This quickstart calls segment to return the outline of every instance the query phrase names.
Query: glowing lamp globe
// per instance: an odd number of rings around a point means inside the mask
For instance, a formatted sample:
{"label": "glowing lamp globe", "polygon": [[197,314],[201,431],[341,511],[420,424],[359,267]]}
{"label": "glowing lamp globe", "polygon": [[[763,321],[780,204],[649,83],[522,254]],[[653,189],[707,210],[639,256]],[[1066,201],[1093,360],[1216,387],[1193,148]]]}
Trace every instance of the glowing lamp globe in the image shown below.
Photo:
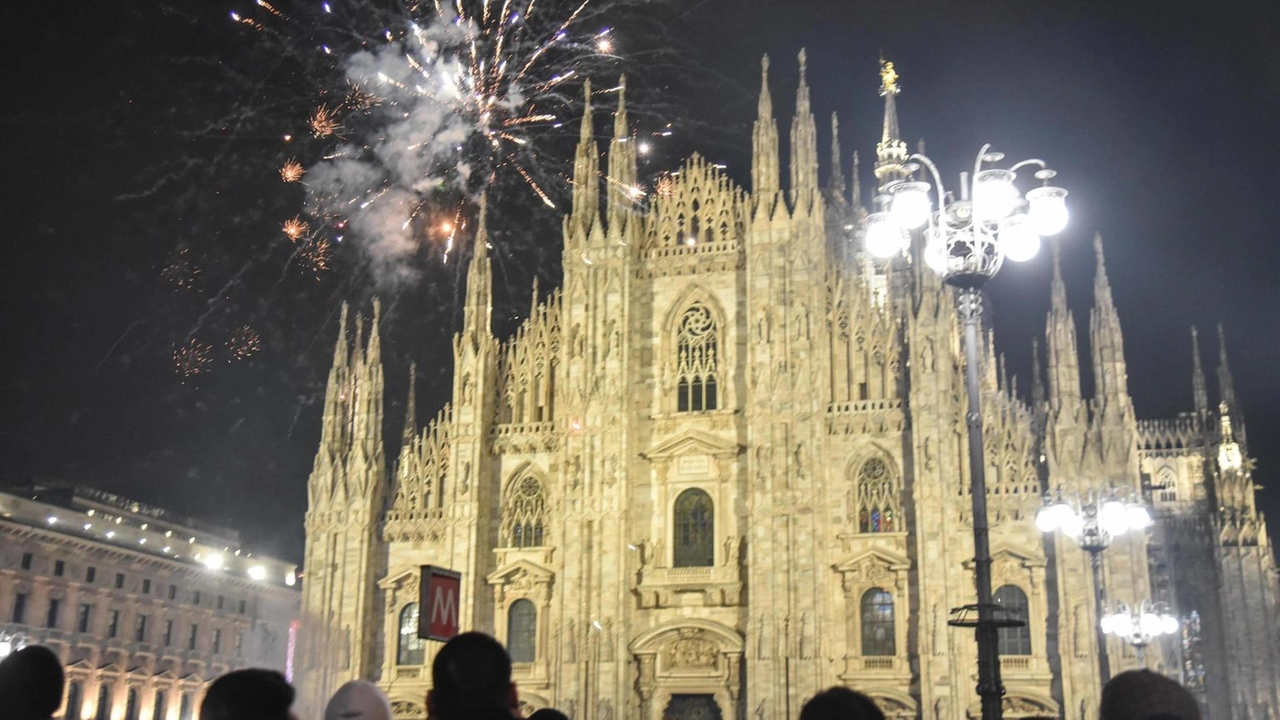
{"label": "glowing lamp globe", "polygon": [[891,191],[890,211],[893,217],[901,227],[911,229],[921,227],[928,219],[932,209],[929,194],[930,185],[923,182],[903,182],[894,186]]}
{"label": "glowing lamp globe", "polygon": [[999,237],[1000,247],[1006,258],[1016,262],[1023,262],[1031,259],[1037,254],[1041,242],[1040,237],[1034,230],[1031,219],[1025,215],[1014,215],[1000,221]]}
{"label": "glowing lamp globe", "polygon": [[1065,201],[1067,191],[1061,188],[1046,186],[1033,189],[1027,193],[1026,198],[1029,204],[1029,214],[1036,232],[1043,237],[1053,236],[1061,232],[1067,225],[1069,216]]}
{"label": "glowing lamp globe", "polygon": [[982,222],[994,222],[1006,217],[1013,212],[1019,200],[1019,194],[1014,182],[1015,175],[1012,171],[1000,169],[988,169],[977,173],[974,178],[973,189],[973,203],[975,216]]}
{"label": "glowing lamp globe", "polygon": [[929,232],[923,255],[923,259],[927,266],[936,273],[940,275],[944,274],[947,268],[947,245],[945,232],[940,229],[935,229]]}
{"label": "glowing lamp globe", "polygon": [[1177,618],[1172,615],[1165,614],[1161,618],[1161,631],[1165,634],[1175,634],[1179,628],[1179,624]]}
{"label": "glowing lamp globe", "polygon": [[1102,529],[1109,534],[1113,536],[1122,534],[1129,529],[1126,510],[1124,503],[1115,500],[1111,500],[1102,504],[1099,513],[1099,518]]}
{"label": "glowing lamp globe", "polygon": [[867,251],[873,256],[880,259],[888,259],[903,251],[908,243],[908,237],[906,233],[890,214],[885,212],[879,212],[867,215],[865,229],[865,242]]}
{"label": "glowing lamp globe", "polygon": [[1144,530],[1152,524],[1152,519],[1150,513],[1145,506],[1138,505],[1134,505],[1126,508],[1126,521],[1129,528],[1135,530]]}

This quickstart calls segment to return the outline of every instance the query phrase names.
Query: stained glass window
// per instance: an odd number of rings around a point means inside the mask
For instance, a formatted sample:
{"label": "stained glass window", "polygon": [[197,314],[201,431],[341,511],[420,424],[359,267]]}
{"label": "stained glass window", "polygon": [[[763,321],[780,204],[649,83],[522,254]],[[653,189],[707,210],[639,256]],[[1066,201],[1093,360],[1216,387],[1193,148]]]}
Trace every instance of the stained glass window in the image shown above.
{"label": "stained glass window", "polygon": [[508,611],[508,652],[513,663],[530,663],[536,661],[536,632],[537,615],[535,605],[527,599],[521,599],[513,602]]}
{"label": "stained glass window", "polygon": [[879,587],[867,590],[863,595],[861,601],[861,626],[862,656],[892,656],[896,654],[894,609],[892,594]]}
{"label": "stained glass window", "polygon": [[1029,623],[1027,623],[1029,606],[1027,597],[1021,589],[1013,585],[1002,585],[993,594],[993,601],[1007,610],[1005,614],[1022,620],[1024,624],[1018,627],[998,627],[998,651],[1000,655],[1026,656],[1032,654],[1031,637]]}
{"label": "stained glass window", "polygon": [[899,494],[895,477],[883,459],[870,457],[860,468],[856,482],[858,529],[860,533],[898,532]]}
{"label": "stained glass window", "polygon": [[714,509],[710,496],[704,491],[697,489],[688,489],[679,495],[675,503],[674,520],[674,567],[691,567],[712,566],[714,562]]}
{"label": "stained glass window", "polygon": [[410,603],[405,605],[400,614],[399,629],[399,641],[397,659],[397,665],[422,665],[424,661],[424,655],[425,641],[418,636],[419,620],[419,603]]}
{"label": "stained glass window", "polygon": [[677,411],[682,412],[713,410],[718,407],[718,375],[717,371],[718,353],[718,336],[714,316],[709,308],[696,302],[686,310],[680,321],[677,333]]}
{"label": "stained glass window", "polygon": [[546,501],[541,484],[535,477],[526,475],[515,482],[509,487],[503,515],[502,536],[507,547],[541,547],[544,543],[546,512]]}

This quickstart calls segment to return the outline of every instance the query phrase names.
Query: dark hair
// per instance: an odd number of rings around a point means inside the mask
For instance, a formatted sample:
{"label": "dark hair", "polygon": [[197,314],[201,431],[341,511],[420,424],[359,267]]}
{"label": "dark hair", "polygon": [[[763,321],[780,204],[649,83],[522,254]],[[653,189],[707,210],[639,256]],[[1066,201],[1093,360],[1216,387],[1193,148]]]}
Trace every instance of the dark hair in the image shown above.
{"label": "dark hair", "polygon": [[1200,710],[1195,698],[1176,681],[1152,671],[1143,669],[1123,672],[1113,677],[1103,688],[1099,712],[1101,720],[1148,720],[1159,717],[1175,720],[1200,720]]}
{"label": "dark hair", "polygon": [[64,675],[61,661],[53,651],[43,646],[27,646],[13,653],[0,664],[0,707],[7,713],[5,717],[14,720],[48,720],[61,707],[64,684]]}
{"label": "dark hair", "polygon": [[883,713],[871,698],[863,694],[843,686],[833,686],[810,699],[801,709],[799,720],[885,720]]}
{"label": "dark hair", "polygon": [[562,712],[553,708],[542,708],[531,713],[527,720],[569,720],[568,716]]}
{"label": "dark hair", "polygon": [[264,669],[252,668],[232,672],[222,675],[209,685],[200,708],[200,720],[289,720],[289,711],[295,696],[294,690],[279,672]]}
{"label": "dark hair", "polygon": [[456,636],[446,643],[435,658],[432,669],[433,688],[432,693],[433,714],[448,720],[476,710],[497,708],[510,709],[511,662],[505,648],[493,638],[480,632],[467,632]]}

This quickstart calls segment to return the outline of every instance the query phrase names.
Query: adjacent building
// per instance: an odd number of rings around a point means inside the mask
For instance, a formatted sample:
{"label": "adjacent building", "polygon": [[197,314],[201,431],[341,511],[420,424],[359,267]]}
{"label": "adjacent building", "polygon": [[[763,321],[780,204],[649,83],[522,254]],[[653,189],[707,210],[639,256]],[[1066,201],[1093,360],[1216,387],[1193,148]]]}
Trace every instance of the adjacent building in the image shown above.
{"label": "adjacent building", "polygon": [[47,645],[63,659],[66,672],[66,698],[60,715],[68,720],[196,720],[205,684],[224,672],[246,667],[267,667],[289,673],[300,598],[293,564],[251,554],[241,549],[236,531],[196,521],[108,493],[78,486],[45,484],[0,493],[0,628],[10,643]]}
{"label": "adjacent building", "polygon": [[[507,342],[492,335],[492,278],[483,208],[467,281],[463,325],[454,338],[453,399],[421,429],[410,406],[402,438],[383,438],[384,387],[377,304],[368,323],[343,313],[309,493],[300,693],[311,713],[346,679],[373,678],[388,691],[399,718],[422,718],[435,645],[418,638],[420,566],[430,564],[463,572],[461,624],[495,634],[509,647],[521,696],[530,707],[556,706],[577,720],[795,717],[805,699],[826,686],[846,683],[870,694],[895,719],[955,720],[979,715],[974,634],[948,625],[951,609],[976,602],[962,358],[954,293],[916,258],[874,263],[857,237],[865,211],[856,154],[849,188],[832,118],[831,179],[819,185],[817,136],[801,54],[786,189],[765,59],[748,191],[696,154],[649,193],[637,186],[636,145],[621,90],[604,165],[589,102],[575,160],[572,210],[563,220],[563,286],[543,298],[535,292],[529,319]],[[1167,385],[1186,388],[1188,410],[1176,418],[1139,420],[1127,387],[1126,351],[1099,237],[1083,370],[1076,323],[1055,253],[1051,305],[1030,382],[1019,392],[986,333],[983,386],[989,516],[995,599],[1028,621],[999,631],[1006,717],[1094,718],[1102,683],[1094,585],[1088,556],[1067,539],[1038,532],[1034,519],[1046,493],[1111,493],[1148,502],[1157,519],[1152,531],[1124,536],[1102,555],[1107,604],[1164,601],[1183,619],[1182,635],[1146,649],[1146,663],[1193,686],[1212,720],[1280,718],[1280,618],[1275,555],[1259,512],[1241,412],[1222,343],[1214,401],[1193,345],[1194,377]],[[881,89],[886,109],[874,172],[880,184],[905,176],[908,152],[899,132],[896,76],[888,69]],[[1112,673],[1139,666],[1135,648],[1113,637],[1105,640]]]}

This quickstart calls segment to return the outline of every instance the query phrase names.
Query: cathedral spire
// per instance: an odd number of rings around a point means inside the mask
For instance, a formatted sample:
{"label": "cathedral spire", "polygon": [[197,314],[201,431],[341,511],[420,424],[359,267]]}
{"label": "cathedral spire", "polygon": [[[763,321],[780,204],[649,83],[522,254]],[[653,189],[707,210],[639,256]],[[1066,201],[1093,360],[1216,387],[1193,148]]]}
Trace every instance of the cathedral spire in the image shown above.
{"label": "cathedral spire", "polygon": [[1072,415],[1081,401],[1081,396],[1078,347],[1074,319],[1067,304],[1067,296],[1061,270],[1060,245],[1053,241],[1053,274],[1051,294],[1052,300],[1046,326],[1046,341],[1049,401],[1055,415],[1066,409]]}
{"label": "cathedral spire", "polygon": [[1094,238],[1096,261],[1096,270],[1094,286],[1094,306],[1090,316],[1090,337],[1096,390],[1095,395],[1106,404],[1106,399],[1127,397],[1127,371],[1123,348],[1123,338],[1107,275],[1101,234],[1097,233]]}
{"label": "cathedral spire", "polygon": [[763,210],[766,215],[772,212],[779,189],[779,167],[777,125],[773,113],[771,97],[768,84],[769,57],[766,53],[761,59],[761,88],[758,104],[758,116],[753,129],[752,190],[757,203],[756,210]]}
{"label": "cathedral spire", "polygon": [[402,448],[409,446],[417,434],[416,407],[416,362],[411,362],[409,373],[409,387],[407,396]]}
{"label": "cathedral spire", "polygon": [[1196,415],[1203,422],[1208,413],[1208,406],[1206,382],[1201,359],[1197,328],[1193,325],[1191,329],[1191,333],[1193,360],[1193,396]]}
{"label": "cathedral spire", "polygon": [[1219,361],[1217,369],[1220,399],[1229,408],[1229,412],[1233,414],[1238,412],[1232,374],[1228,366],[1227,351],[1223,326],[1220,322],[1217,327],[1219,343]]}
{"label": "cathedral spire", "polygon": [[796,101],[796,109],[791,128],[791,156],[790,163],[791,185],[790,190],[792,205],[796,211],[808,212],[812,209],[818,186],[818,176],[815,122],[811,110],[809,89],[807,84],[806,53],[803,48],[798,54],[799,68],[799,82]]}
{"label": "cathedral spire", "polygon": [[635,195],[637,176],[635,142],[630,138],[625,101],[626,79],[624,74],[620,80],[617,109],[614,116],[614,133],[609,150],[607,187],[608,193],[608,219],[610,227],[622,224],[624,217],[622,213],[631,209]]}
{"label": "cathedral spire", "polygon": [[575,153],[572,200],[572,213],[573,223],[581,232],[581,237],[585,238],[598,220],[599,208],[599,184],[598,149],[594,140],[593,115],[591,104],[591,84],[589,78],[584,84],[584,110],[581,123],[580,138]]}
{"label": "cathedral spire", "polygon": [[829,182],[829,190],[832,197],[838,202],[843,203],[846,190],[846,184],[841,165],[841,155],[839,137],[838,117],[836,111],[831,114],[831,132],[832,136],[831,153],[831,162]]}
{"label": "cathedral spire", "polygon": [[896,102],[896,96],[900,93],[899,78],[893,64],[882,59],[880,72],[881,80],[880,95],[885,98],[884,116],[881,141],[877,144],[877,158],[874,173],[881,186],[905,177],[901,167],[907,157],[907,146],[901,139]]}
{"label": "cathedral spire", "polygon": [[473,255],[468,271],[463,333],[474,345],[490,335],[492,327],[491,323],[492,303],[492,282],[490,264],[488,256],[487,205],[487,190],[481,197]]}

